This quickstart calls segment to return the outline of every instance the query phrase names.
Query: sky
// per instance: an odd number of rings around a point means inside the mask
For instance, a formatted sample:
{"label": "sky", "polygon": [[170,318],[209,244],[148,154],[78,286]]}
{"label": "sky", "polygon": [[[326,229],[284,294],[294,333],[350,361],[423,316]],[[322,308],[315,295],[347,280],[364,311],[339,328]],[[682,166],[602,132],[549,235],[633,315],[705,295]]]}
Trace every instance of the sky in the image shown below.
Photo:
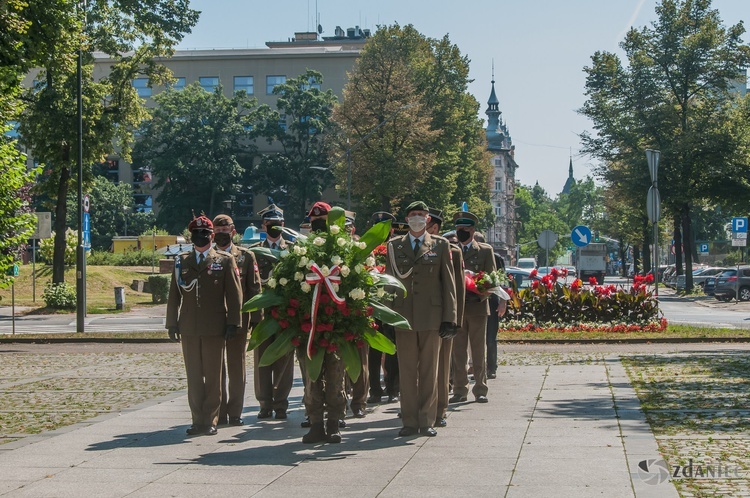
{"label": "sky", "polygon": [[[266,41],[285,41],[297,31],[314,31],[317,11],[325,36],[332,36],[336,26],[369,28],[373,33],[378,25],[409,24],[428,37],[440,38],[446,35],[471,62],[469,91],[480,103],[480,117],[484,120],[494,72],[495,87],[502,114],[515,146],[516,181],[526,185],[540,184],[553,199],[565,185],[571,155],[575,179],[580,180],[591,174],[596,160],[580,153],[579,133],[590,129],[590,121],[576,112],[584,103],[585,68],[596,51],[614,52],[622,56],[619,44],[630,27],[650,26],[655,19],[656,0],[472,0],[461,2],[442,0],[284,0],[262,1],[234,0],[191,0],[191,7],[202,12],[198,24],[177,48],[185,49],[226,48],[265,48]],[[713,0],[713,8],[718,10],[726,28],[743,20],[746,28],[750,25],[750,2],[746,0]],[[750,42],[750,35],[746,33],[742,40]]]}

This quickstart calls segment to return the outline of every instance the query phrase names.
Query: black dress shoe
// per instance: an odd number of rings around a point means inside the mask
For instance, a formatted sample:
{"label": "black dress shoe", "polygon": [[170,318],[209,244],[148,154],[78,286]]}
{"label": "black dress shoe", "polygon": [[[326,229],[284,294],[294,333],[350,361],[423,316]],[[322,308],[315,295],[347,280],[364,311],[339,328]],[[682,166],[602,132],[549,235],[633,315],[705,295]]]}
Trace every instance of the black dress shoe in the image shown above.
{"label": "black dress shoe", "polygon": [[421,428],[420,427],[419,432],[421,435],[429,437],[433,437],[437,435],[437,431],[433,428]]}
{"label": "black dress shoe", "polygon": [[356,409],[358,410],[353,410],[353,417],[356,418],[364,418],[366,415],[365,411],[361,409]]}
{"label": "black dress shoe", "polygon": [[369,404],[380,404],[382,399],[382,395],[380,396],[372,395],[367,398],[366,402]]}
{"label": "black dress shoe", "polygon": [[264,419],[271,418],[272,414],[272,410],[270,409],[261,409],[258,414],[258,419]]}
{"label": "black dress shoe", "polygon": [[204,434],[205,435],[217,435],[218,432],[216,426],[208,426],[205,431]]}
{"label": "black dress shoe", "polygon": [[487,374],[487,378],[490,379],[495,379],[497,378],[497,374],[495,372],[491,372]]}
{"label": "black dress shoe", "polygon": [[345,420],[341,419],[340,421],[339,419],[339,428],[345,428],[347,426],[347,422]]}
{"label": "black dress shoe", "polygon": [[399,397],[396,395],[392,395],[394,396],[389,395],[387,401],[389,403],[391,403],[399,401]]}
{"label": "black dress shoe", "polygon": [[206,430],[206,426],[197,425],[193,425],[185,431],[189,435],[200,435],[204,434]]}
{"label": "black dress shoe", "polygon": [[412,427],[402,427],[398,433],[399,437],[407,437],[415,435],[420,431],[416,428]]}
{"label": "black dress shoe", "polygon": [[286,420],[287,418],[287,414],[286,410],[276,410],[275,413],[275,419],[282,420]]}
{"label": "black dress shoe", "polygon": [[303,428],[307,428],[311,427],[311,423],[309,419],[309,417],[305,417],[305,420],[299,425]]}
{"label": "black dress shoe", "polygon": [[244,425],[244,423],[241,417],[229,417],[228,424],[232,426],[240,426]]}
{"label": "black dress shoe", "polygon": [[436,420],[435,425],[437,427],[446,427],[447,425],[447,420],[444,418],[440,418]]}
{"label": "black dress shoe", "polygon": [[488,398],[485,396],[484,396],[481,395],[476,397],[476,402],[479,403],[488,403]]}
{"label": "black dress shoe", "polygon": [[468,397],[455,394],[450,398],[449,399],[449,403],[453,403],[466,402]]}

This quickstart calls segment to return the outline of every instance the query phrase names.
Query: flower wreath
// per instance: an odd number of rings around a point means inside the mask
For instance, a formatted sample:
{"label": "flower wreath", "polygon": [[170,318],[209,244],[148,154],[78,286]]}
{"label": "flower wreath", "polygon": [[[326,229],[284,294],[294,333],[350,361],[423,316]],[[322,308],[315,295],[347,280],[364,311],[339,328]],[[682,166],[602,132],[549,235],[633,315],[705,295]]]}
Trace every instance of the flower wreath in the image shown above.
{"label": "flower wreath", "polygon": [[385,241],[390,232],[390,221],[376,224],[355,241],[344,228],[345,218],[343,208],[332,208],[328,215],[328,231],[314,232],[306,236],[295,233],[296,243],[288,250],[281,251],[258,247],[250,249],[274,258],[278,261],[270,275],[263,292],[250,299],[243,307],[244,312],[266,309],[265,317],[252,331],[248,347],[250,351],[269,339],[273,340],[260,359],[260,366],[268,366],[296,347],[304,347],[308,357],[307,372],[313,380],[319,377],[325,352],[336,354],[344,361],[348,374],[353,381],[357,380],[361,372],[361,363],[358,349],[366,345],[389,354],[395,354],[395,344],[377,330],[375,319],[402,328],[411,329],[406,319],[383,304],[383,300],[393,297],[384,288],[389,285],[407,292],[399,280],[377,271],[373,250]]}

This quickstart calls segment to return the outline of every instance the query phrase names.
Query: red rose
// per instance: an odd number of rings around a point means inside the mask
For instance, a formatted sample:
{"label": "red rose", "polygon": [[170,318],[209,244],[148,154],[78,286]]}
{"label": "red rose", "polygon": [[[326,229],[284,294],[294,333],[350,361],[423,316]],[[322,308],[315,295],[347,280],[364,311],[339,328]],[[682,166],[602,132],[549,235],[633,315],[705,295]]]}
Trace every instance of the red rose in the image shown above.
{"label": "red rose", "polygon": [[289,300],[289,305],[294,308],[298,308],[300,303],[299,302],[297,299],[292,298],[290,299]]}
{"label": "red rose", "polygon": [[360,349],[364,347],[365,346],[365,342],[361,339],[359,339],[356,344],[356,347]]}
{"label": "red rose", "polygon": [[335,352],[338,348],[337,344],[331,343],[326,347],[326,350],[329,352]]}
{"label": "red rose", "polygon": [[287,308],[286,313],[289,316],[294,316],[296,315],[296,311],[294,308],[290,307],[291,308]]}
{"label": "red rose", "polygon": [[312,324],[308,322],[303,322],[305,323],[302,323],[300,329],[301,327],[302,332],[309,334],[311,332],[312,328]]}
{"label": "red rose", "polygon": [[351,341],[355,339],[356,337],[356,335],[350,331],[346,331],[343,335],[344,340],[349,341]]}
{"label": "red rose", "polygon": [[329,316],[333,314],[335,312],[335,308],[331,306],[325,306],[324,309],[324,313]]}
{"label": "red rose", "polygon": [[271,307],[271,314],[273,318],[278,319],[279,316],[277,307],[273,307],[272,309]]}
{"label": "red rose", "polygon": [[300,344],[300,338],[298,337],[294,337],[291,339],[291,343],[296,347],[298,347]]}
{"label": "red rose", "polygon": [[331,300],[331,298],[326,294],[321,294],[319,297],[319,302],[324,305],[329,303]]}
{"label": "red rose", "polygon": [[321,338],[317,341],[319,346],[323,347],[327,347],[329,344],[328,340],[324,338]]}
{"label": "red rose", "polygon": [[286,320],[279,320],[279,324],[283,330],[289,327],[289,322]]}
{"label": "red rose", "polygon": [[372,306],[369,306],[366,308],[366,312],[367,316],[372,316],[373,312],[374,311]]}
{"label": "red rose", "polygon": [[344,307],[340,309],[341,314],[344,316],[348,316],[350,315],[350,311],[348,307]]}

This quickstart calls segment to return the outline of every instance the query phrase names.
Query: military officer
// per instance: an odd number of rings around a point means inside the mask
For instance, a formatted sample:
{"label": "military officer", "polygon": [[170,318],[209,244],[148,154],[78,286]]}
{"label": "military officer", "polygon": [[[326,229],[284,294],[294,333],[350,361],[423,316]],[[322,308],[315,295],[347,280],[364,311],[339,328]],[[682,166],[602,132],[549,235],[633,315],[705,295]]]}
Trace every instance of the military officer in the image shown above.
{"label": "military officer", "polygon": [[[447,409],[449,404],[450,382],[450,374],[452,354],[453,336],[447,332],[440,344],[438,372],[438,391],[436,427],[447,427]],[[465,295],[465,285],[462,250],[455,245],[451,244],[451,254],[456,287],[457,317],[457,323],[462,323]],[[429,208],[431,220],[427,227],[427,233],[438,237],[444,218],[441,210]],[[457,332],[456,328],[453,332]]]}
{"label": "military officer", "polygon": [[225,342],[232,339],[242,323],[241,313],[242,297],[239,271],[231,254],[213,249],[212,242],[214,236],[212,221],[204,216],[193,219],[189,226],[193,250],[179,254],[175,259],[175,270],[172,277],[167,306],[166,323],[170,339],[181,342],[187,376],[188,398],[193,424],[186,432],[190,435],[216,435],[222,395],[221,376]]}
{"label": "military officer", "polygon": [[406,318],[412,326],[411,330],[396,328],[396,343],[398,351],[401,413],[403,426],[399,433],[400,436],[410,436],[418,433],[429,437],[437,435],[434,426],[437,416],[437,386],[438,364],[441,336],[455,328],[457,317],[456,290],[449,243],[441,237],[434,237],[425,231],[430,219],[428,208],[423,201],[415,201],[406,208],[405,215],[409,228],[408,234],[389,240],[387,249],[386,271],[400,280],[406,289],[406,295],[398,291],[392,305],[394,310]]}
{"label": "military officer", "polygon": [[[294,376],[294,360],[293,351],[286,354],[269,366],[259,367],[261,357],[273,340],[270,338],[254,349],[254,386],[255,394],[260,406],[258,419],[269,419],[275,411],[275,419],[287,420],[287,412],[289,403],[288,398],[292,388]],[[250,247],[263,247],[277,251],[289,250],[289,244],[282,236],[282,228],[284,224],[283,210],[273,203],[257,213],[261,218],[262,227],[266,234],[266,239]],[[267,281],[272,270],[276,263],[274,259],[262,254],[257,254],[257,260],[262,285]]]}
{"label": "military officer", "polygon": [[[467,401],[468,389],[467,348],[471,347],[471,358],[475,381],[472,391],[476,401],[480,403],[488,402],[487,394],[486,349],[486,328],[489,311],[488,301],[475,294],[466,292],[463,320],[460,329],[453,342],[453,374],[454,378],[453,395],[450,399],[451,403]],[[478,218],[473,213],[461,211],[454,214],[453,219],[459,244],[463,253],[465,270],[490,272],[496,270],[493,250],[491,246],[473,240]]]}
{"label": "military officer", "polygon": [[[246,354],[248,333],[250,328],[262,320],[262,310],[251,313],[242,313],[242,326],[234,337],[226,341],[225,348],[226,352],[224,361],[222,365],[222,399],[219,420],[219,425],[226,424],[237,426],[243,425],[242,416],[246,382]],[[259,269],[255,255],[251,251],[232,243],[233,236],[237,233],[232,218],[224,213],[215,217],[213,221],[215,247],[219,250],[232,254],[240,272],[240,279],[242,292],[243,303],[261,292]]]}

